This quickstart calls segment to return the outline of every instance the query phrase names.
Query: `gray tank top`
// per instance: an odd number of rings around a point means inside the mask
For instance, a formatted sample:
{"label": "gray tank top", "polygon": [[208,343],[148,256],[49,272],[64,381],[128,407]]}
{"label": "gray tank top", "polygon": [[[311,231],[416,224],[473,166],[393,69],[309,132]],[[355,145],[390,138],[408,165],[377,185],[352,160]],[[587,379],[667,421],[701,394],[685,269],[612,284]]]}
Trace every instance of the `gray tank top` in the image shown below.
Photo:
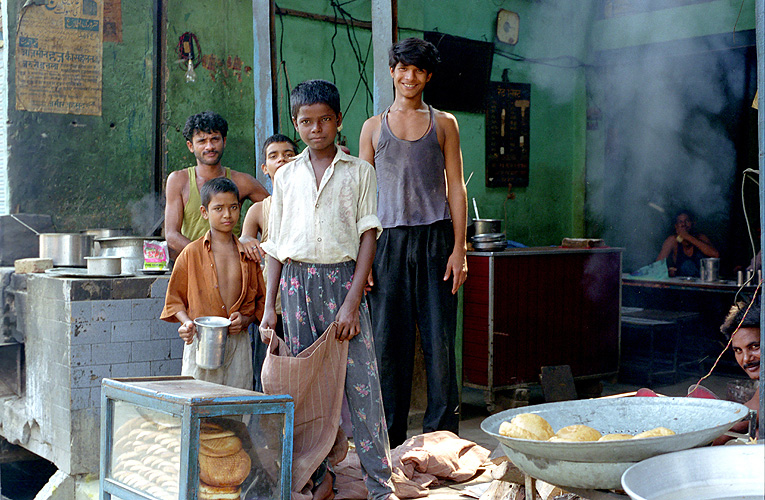
{"label": "gray tank top", "polygon": [[378,216],[384,228],[403,226],[427,225],[450,218],[448,203],[446,195],[445,166],[444,156],[439,144],[435,124],[433,108],[429,106],[430,118],[430,127],[424,136],[415,141],[407,141],[397,138],[391,131],[387,123],[388,109],[382,114],[380,133],[374,159],[378,186]]}

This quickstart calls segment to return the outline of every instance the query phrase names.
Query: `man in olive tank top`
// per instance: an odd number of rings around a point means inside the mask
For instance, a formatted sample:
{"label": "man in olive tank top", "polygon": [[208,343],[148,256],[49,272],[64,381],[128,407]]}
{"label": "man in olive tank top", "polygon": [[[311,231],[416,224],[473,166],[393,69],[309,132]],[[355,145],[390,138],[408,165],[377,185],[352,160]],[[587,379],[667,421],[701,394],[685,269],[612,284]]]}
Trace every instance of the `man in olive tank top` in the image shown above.
{"label": "man in olive tank top", "polygon": [[[209,111],[190,116],[187,120],[183,132],[189,151],[194,154],[197,165],[169,173],[166,186],[165,237],[174,257],[190,242],[203,236],[210,227],[201,214],[201,200],[199,192],[204,183],[212,178],[225,177],[231,179],[238,187],[241,203],[245,198],[257,203],[269,195],[262,184],[251,175],[221,166],[221,159],[225,148],[228,125],[225,119],[216,113]],[[234,231],[239,236],[240,223]]]}
{"label": "man in olive tank top", "polygon": [[467,277],[466,246],[467,201],[457,122],[453,115],[435,109],[423,102],[422,93],[438,61],[438,51],[430,42],[411,37],[393,45],[389,52],[389,64],[395,90],[395,100],[384,113],[370,118],[362,126],[359,157],[375,166],[378,184],[378,215],[383,227],[369,281],[369,295],[375,345],[391,448],[406,440],[416,332],[419,326],[427,376],[427,408],[423,423],[423,432],[441,430],[458,431],[458,400],[455,349],[457,292]]}

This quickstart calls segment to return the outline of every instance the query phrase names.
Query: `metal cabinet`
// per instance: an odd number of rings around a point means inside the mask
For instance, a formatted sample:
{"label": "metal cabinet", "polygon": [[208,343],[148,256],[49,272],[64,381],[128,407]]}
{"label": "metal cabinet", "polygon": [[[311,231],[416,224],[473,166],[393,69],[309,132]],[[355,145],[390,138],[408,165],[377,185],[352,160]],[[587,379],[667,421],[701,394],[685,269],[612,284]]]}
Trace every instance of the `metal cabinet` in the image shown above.
{"label": "metal cabinet", "polygon": [[494,410],[496,392],[538,383],[542,366],[569,365],[575,378],[615,375],[618,371],[619,359],[621,248],[566,249],[549,247],[516,249],[499,252],[468,252],[469,276],[464,286],[463,339],[463,386],[484,390],[488,410]]}
{"label": "metal cabinet", "polygon": [[290,499],[290,492],[294,404],[289,396],[272,396],[197,380],[190,377],[102,379],[100,474],[100,497],[108,500],[114,495],[125,500],[194,500],[198,498]]}

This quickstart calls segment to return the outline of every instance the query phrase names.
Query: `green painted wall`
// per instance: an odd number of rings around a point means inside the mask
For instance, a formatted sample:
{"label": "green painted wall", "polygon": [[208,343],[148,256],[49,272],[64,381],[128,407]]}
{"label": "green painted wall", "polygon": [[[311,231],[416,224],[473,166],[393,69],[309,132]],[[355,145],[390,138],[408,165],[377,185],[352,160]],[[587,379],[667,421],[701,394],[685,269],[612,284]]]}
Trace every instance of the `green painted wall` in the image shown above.
{"label": "green painted wall", "polygon": [[[739,17],[739,2],[717,0],[685,7],[595,21],[599,1],[474,0],[468,4],[460,0],[398,0],[400,36],[420,36],[425,29],[479,40],[494,41],[496,12],[502,8],[520,13],[521,25],[518,45],[499,49],[514,54],[514,61],[495,54],[491,78],[499,81],[505,69],[511,81],[532,84],[530,187],[514,189],[515,199],[507,199],[507,189],[484,187],[484,114],[456,113],[460,125],[466,176],[474,172],[467,194],[478,202],[483,217],[504,218],[507,237],[529,245],[558,244],[563,236],[585,236],[585,202],[596,205],[599,189],[596,181],[585,188],[592,172],[603,171],[604,136],[586,130],[586,110],[599,90],[584,68],[596,52],[728,31],[750,29],[754,26],[753,0],[745,0]],[[122,2],[123,43],[104,43],[103,117],[92,117],[11,111],[9,177],[12,189],[11,206],[23,212],[52,213],[59,231],[96,227],[132,225],[131,208],[145,219],[153,218],[154,153],[153,78],[155,70],[154,29],[151,19],[152,1]],[[167,2],[167,60],[163,147],[167,172],[193,163],[180,132],[188,114],[211,108],[228,119],[230,128],[224,164],[252,174],[258,146],[253,139],[253,82],[257,70],[252,68],[252,4],[250,0],[213,0],[204,4]],[[345,121],[342,133],[353,153],[357,153],[360,126],[373,110],[367,87],[372,79],[368,30],[290,16],[276,16],[276,52],[279,61],[278,82],[279,131],[295,136],[287,111],[287,89],[308,78],[334,79],[340,89]],[[175,49],[181,32],[195,32],[204,57],[195,83],[185,83],[185,68],[178,67]],[[278,7],[341,17],[328,1],[282,0]],[[349,15],[359,20],[370,21],[370,0],[359,0],[342,5]],[[17,3],[11,4],[8,18],[17,19]],[[14,22],[9,22],[8,41],[15,37]]]}
{"label": "green painted wall", "polygon": [[[528,188],[515,189],[515,200],[507,200],[507,188],[485,188],[485,118],[483,114],[455,112],[459,123],[466,178],[473,172],[467,196],[476,198],[482,218],[505,218],[507,237],[530,245],[558,244],[563,236],[582,236],[584,225],[584,209],[585,121],[586,95],[584,69],[578,62],[586,59],[587,33],[580,28],[586,26],[594,1],[571,3],[565,2],[539,3],[519,0],[503,1],[480,0],[471,2],[469,8],[460,0],[399,0],[398,5],[400,37],[422,36],[422,31],[437,31],[477,40],[493,41],[496,28],[496,15],[500,8],[519,12],[521,19],[520,42],[507,51],[538,62],[515,62],[495,55],[491,79],[499,81],[505,69],[509,70],[510,82],[532,83],[530,183]],[[334,80],[339,87],[344,108],[360,76],[343,26],[339,26],[336,41],[335,79],[330,73],[334,27],[331,23],[285,16],[277,22],[277,40],[284,32],[284,42],[276,48],[283,54],[292,85],[307,78],[323,78]],[[359,131],[362,123],[371,113],[371,105],[357,95],[345,118],[344,134],[352,151],[357,152]],[[329,2],[279,1],[279,7],[334,16]],[[370,1],[357,1],[344,6],[355,18],[370,21]],[[362,48],[366,48],[369,33],[358,28],[356,32]],[[371,80],[371,64],[367,64],[366,73]]]}
{"label": "green painted wall", "polygon": [[[372,88],[371,32],[367,29],[353,28],[338,24],[336,34],[333,23],[286,15],[276,17],[276,53],[280,66],[278,73],[278,91],[279,131],[300,141],[290,120],[288,100],[289,90],[299,83],[309,79],[324,79],[335,83],[340,93],[343,115],[343,130],[340,132],[353,154],[358,154],[358,137],[362,124],[373,113]],[[292,0],[277,3],[282,8],[328,16],[336,15],[328,1]],[[368,0],[362,0],[343,6],[349,15],[356,19],[369,22],[370,18],[370,4]],[[337,17],[342,20],[342,15],[338,10]]]}
{"label": "green painted wall", "polygon": [[[182,132],[187,117],[201,111],[212,110],[220,114],[227,120],[229,127],[223,165],[254,175],[255,152],[253,123],[254,107],[253,94],[254,90],[253,45],[252,25],[253,9],[251,0],[212,0],[203,4],[184,2],[167,2],[167,87],[165,120],[166,126],[167,172],[196,164],[193,155],[188,151]],[[184,32],[192,32],[197,36],[201,49],[202,59],[196,70],[196,82],[186,83],[186,66],[179,64],[177,49],[179,38]]]}
{"label": "green painted wall", "polygon": [[[58,231],[71,231],[95,227],[127,227],[133,223],[131,209],[137,210],[141,219],[150,219],[155,215],[144,208],[153,204],[139,201],[152,191],[153,166],[152,95],[151,91],[154,68],[153,27],[148,13],[152,9],[150,0],[136,0],[122,3],[123,43],[103,43],[103,112],[101,117],[16,111],[11,103],[9,113],[9,151],[8,164],[12,211],[52,215]],[[18,2],[10,2],[9,7],[9,32],[6,40],[15,40]],[[14,103],[14,64],[11,56],[9,71],[11,96],[10,101]],[[150,224],[142,220],[139,225]]]}

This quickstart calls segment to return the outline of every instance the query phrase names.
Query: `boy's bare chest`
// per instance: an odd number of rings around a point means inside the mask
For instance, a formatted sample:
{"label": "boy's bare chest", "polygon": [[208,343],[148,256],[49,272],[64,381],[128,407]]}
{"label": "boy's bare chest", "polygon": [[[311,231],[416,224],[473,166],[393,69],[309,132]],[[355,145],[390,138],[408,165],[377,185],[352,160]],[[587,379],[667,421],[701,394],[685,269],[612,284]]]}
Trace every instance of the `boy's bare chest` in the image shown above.
{"label": "boy's bare chest", "polygon": [[222,253],[214,254],[215,266],[219,291],[224,304],[228,311],[236,303],[241,294],[242,288],[242,271],[238,252],[226,252]]}

